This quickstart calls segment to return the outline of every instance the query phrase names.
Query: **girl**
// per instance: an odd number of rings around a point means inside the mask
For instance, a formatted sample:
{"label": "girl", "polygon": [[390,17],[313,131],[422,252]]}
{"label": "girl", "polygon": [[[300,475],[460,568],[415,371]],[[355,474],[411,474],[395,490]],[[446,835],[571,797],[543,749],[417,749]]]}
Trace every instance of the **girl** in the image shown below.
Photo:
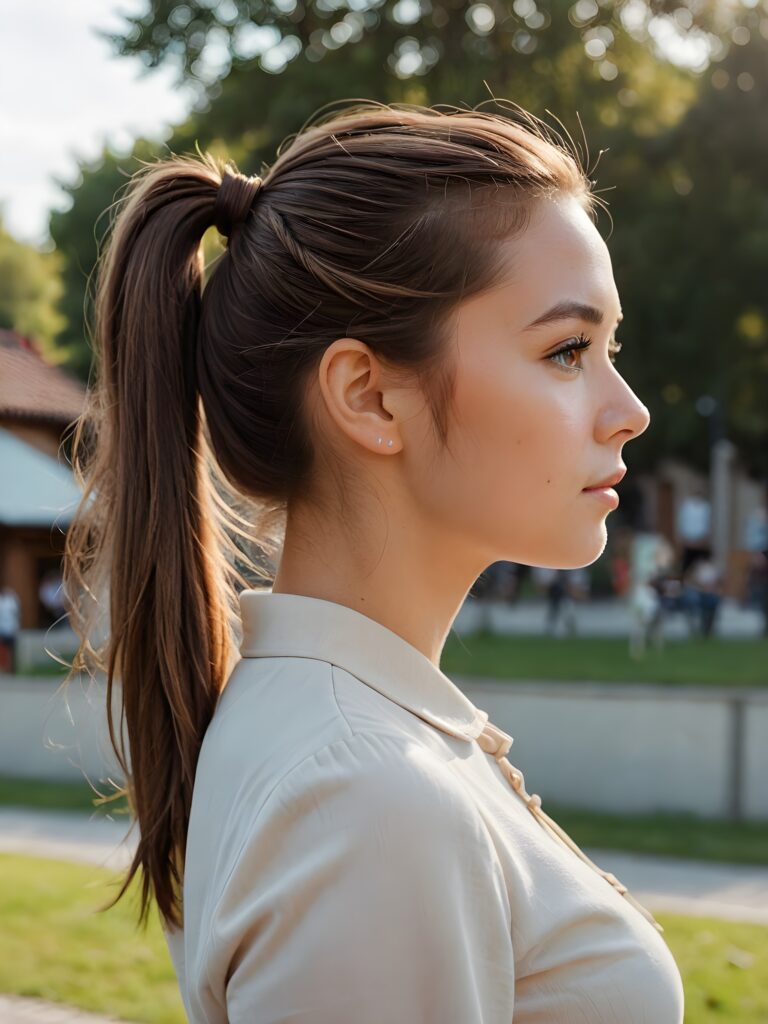
{"label": "girl", "polygon": [[[681,978],[657,923],[614,876],[591,862],[549,816],[506,756],[513,741],[439,669],[443,642],[475,579],[495,560],[561,568],[586,567],[602,553],[626,443],[646,430],[650,415],[613,365],[621,310],[608,251],[592,220],[597,199],[575,153],[533,116],[511,104],[507,114],[361,101],[316,119],[290,140],[263,176],[245,177],[206,154],[177,156],[142,167],[130,183],[100,265],[96,311],[97,384],[78,430],[75,463],[86,493],[68,540],[67,575],[79,589],[79,665],[94,662],[119,684],[130,757],[109,727],[141,838],[126,882],[142,868],[142,920],[155,900],[192,1024],[578,1024],[679,1024],[684,1012]],[[205,284],[200,239],[214,225],[229,242]],[[231,533],[277,557],[277,573],[249,559]],[[92,642],[101,597],[110,620],[103,645]],[[267,584],[250,589],[237,559]]]}

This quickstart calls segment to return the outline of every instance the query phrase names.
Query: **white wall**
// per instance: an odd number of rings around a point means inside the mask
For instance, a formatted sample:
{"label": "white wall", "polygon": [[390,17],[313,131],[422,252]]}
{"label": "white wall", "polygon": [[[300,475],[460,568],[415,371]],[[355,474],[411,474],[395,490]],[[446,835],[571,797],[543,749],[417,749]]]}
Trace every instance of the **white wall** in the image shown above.
{"label": "white wall", "polygon": [[[65,687],[56,678],[0,675],[0,774],[42,779],[83,780],[84,774],[95,783],[109,776],[122,780],[116,759],[109,749],[109,739],[106,718],[106,685],[98,681],[89,681],[87,677],[76,677]],[[113,716],[115,730],[119,730],[119,686],[113,692]]]}
{"label": "white wall", "polygon": [[[453,676],[455,682],[492,721],[514,737],[508,759],[524,773],[527,792],[564,805],[625,813],[659,810],[690,811],[707,816],[728,818],[732,810],[734,701],[742,701],[744,711],[741,762],[740,801],[744,817],[768,820],[768,692],[762,690],[692,687],[674,689],[650,685],[511,682]],[[84,771],[96,785],[110,777],[121,780],[107,737],[105,684],[76,679],[64,690],[57,681],[43,678],[0,676],[0,774],[56,779],[82,780]],[[118,686],[113,694],[115,728],[119,728]]]}
{"label": "white wall", "polygon": [[744,712],[739,799],[744,817],[768,819],[768,691],[690,686],[673,689],[661,686],[594,683],[505,682],[454,676],[454,681],[491,720],[514,738],[508,759],[525,774],[526,791],[565,805],[628,813],[659,810],[688,811],[707,816],[728,818],[734,808],[734,701],[742,701]]}

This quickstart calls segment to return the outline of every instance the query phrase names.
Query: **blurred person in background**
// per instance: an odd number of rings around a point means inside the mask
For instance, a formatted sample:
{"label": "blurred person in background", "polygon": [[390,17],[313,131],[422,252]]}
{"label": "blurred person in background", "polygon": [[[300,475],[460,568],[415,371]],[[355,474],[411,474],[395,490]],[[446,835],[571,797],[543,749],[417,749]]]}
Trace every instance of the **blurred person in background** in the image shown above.
{"label": "blurred person in background", "polygon": [[681,546],[681,575],[685,575],[689,567],[697,558],[709,556],[710,550],[711,508],[706,486],[701,483],[696,483],[689,494],[684,497],[680,503],[677,513],[676,525],[678,542]]}
{"label": "blurred person in background", "polygon": [[611,586],[613,592],[616,597],[625,597],[631,583],[630,568],[630,554],[634,531],[631,526],[626,525],[614,530],[609,566]]}
{"label": "blurred person in background", "polygon": [[768,550],[763,552],[763,558],[761,567],[758,571],[759,573],[758,582],[756,585],[756,592],[763,617],[763,634],[768,637]]}
{"label": "blurred person in background", "polygon": [[518,600],[521,578],[520,565],[511,561],[504,560],[496,563],[496,584],[495,588],[498,599],[508,604],[513,604]]}
{"label": "blurred person in background", "polygon": [[630,657],[641,658],[652,643],[659,650],[664,642],[663,628],[665,607],[660,580],[666,576],[674,561],[674,548],[661,533],[642,530],[635,533],[630,546],[629,565],[629,583],[626,596],[631,615],[629,643]]}
{"label": "blurred person in background", "polygon": [[712,635],[718,610],[722,600],[724,582],[721,573],[713,559],[709,557],[700,557],[693,562],[683,577],[683,586],[684,602],[693,622],[695,631],[701,636],[708,637]]}
{"label": "blurred person in background", "polygon": [[538,567],[535,574],[535,579],[539,588],[543,591],[546,603],[545,634],[552,636],[557,635],[560,622],[565,634],[572,636],[578,634],[577,623],[576,603],[587,599],[589,592],[589,576],[585,568],[569,569],[558,569]]}
{"label": "blurred person in background", "polygon": [[16,591],[9,585],[5,585],[0,592],[0,670],[12,673],[16,672],[16,660],[17,640],[20,627],[21,603]]}
{"label": "blurred person in background", "polygon": [[752,509],[745,522],[743,534],[743,548],[747,553],[745,595],[743,605],[747,608],[757,608],[762,611],[765,619],[764,630],[768,633],[768,508],[764,500]]}
{"label": "blurred person in background", "polygon": [[66,607],[61,572],[52,568],[44,574],[41,580],[38,592],[38,596],[48,615],[51,624],[60,625],[66,617]]}

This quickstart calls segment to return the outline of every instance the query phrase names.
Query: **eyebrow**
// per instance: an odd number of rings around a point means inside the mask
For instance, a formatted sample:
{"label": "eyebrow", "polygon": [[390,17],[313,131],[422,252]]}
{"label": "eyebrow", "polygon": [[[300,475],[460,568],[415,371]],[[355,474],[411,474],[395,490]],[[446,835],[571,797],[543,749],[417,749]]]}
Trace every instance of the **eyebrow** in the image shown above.
{"label": "eyebrow", "polygon": [[[565,300],[558,303],[535,319],[524,328],[525,331],[550,323],[570,319],[579,319],[586,322],[598,325],[603,322],[604,314],[600,309],[591,305],[571,300]],[[617,322],[623,320],[623,312],[620,311]]]}

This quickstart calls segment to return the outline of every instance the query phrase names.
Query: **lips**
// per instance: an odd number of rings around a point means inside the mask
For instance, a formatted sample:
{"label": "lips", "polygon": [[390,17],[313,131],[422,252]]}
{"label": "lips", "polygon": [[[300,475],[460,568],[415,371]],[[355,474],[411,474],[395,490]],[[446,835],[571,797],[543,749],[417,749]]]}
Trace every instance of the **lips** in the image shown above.
{"label": "lips", "polygon": [[586,490],[594,490],[612,487],[619,483],[626,473],[628,469],[623,465],[610,476],[600,481],[582,489]]}

